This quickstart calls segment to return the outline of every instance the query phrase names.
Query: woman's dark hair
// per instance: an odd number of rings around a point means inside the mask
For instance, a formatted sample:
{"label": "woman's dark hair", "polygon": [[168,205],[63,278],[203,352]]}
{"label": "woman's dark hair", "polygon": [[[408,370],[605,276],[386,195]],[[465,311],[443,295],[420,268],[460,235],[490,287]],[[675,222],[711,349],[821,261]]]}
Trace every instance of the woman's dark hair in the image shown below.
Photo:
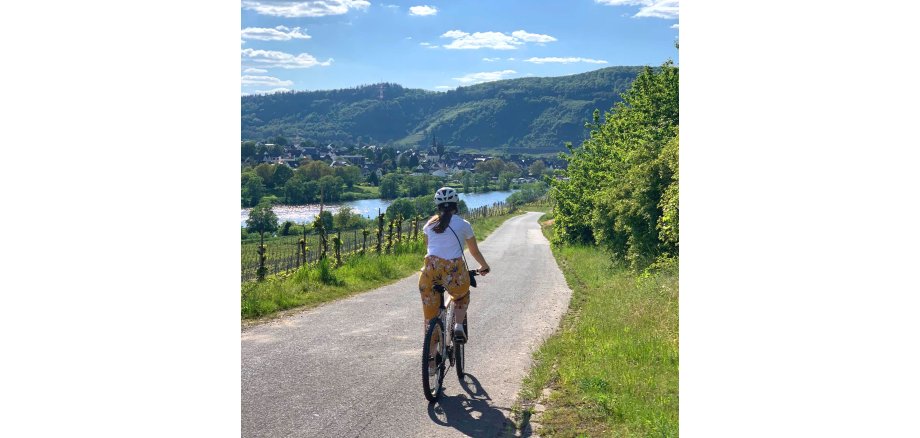
{"label": "woman's dark hair", "polygon": [[438,206],[438,223],[432,229],[437,233],[443,233],[447,228],[450,223],[453,214],[457,212],[457,203],[453,202],[447,202]]}

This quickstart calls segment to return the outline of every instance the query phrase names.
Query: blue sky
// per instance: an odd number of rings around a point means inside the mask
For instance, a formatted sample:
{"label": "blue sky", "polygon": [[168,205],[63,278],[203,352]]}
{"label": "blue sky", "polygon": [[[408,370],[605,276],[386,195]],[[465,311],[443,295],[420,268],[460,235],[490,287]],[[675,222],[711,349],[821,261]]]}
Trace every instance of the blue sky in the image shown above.
{"label": "blue sky", "polygon": [[410,1],[388,0],[256,1],[243,0],[241,8],[241,72],[242,94],[264,93],[279,90],[318,90],[350,87],[381,82],[397,83],[410,88],[443,90],[494,80],[530,76],[560,76],[620,65],[659,65],[668,59],[678,62],[678,51],[673,45],[678,36],[678,0],[428,0]]}

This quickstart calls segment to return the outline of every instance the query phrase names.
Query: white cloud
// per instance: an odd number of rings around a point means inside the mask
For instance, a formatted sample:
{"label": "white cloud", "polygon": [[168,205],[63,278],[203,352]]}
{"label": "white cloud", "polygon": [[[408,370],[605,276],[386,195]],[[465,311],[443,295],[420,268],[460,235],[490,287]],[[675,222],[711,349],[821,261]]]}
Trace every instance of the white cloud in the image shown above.
{"label": "white cloud", "polygon": [[409,8],[410,12],[410,15],[419,16],[425,16],[436,15],[438,11],[435,7],[424,5],[418,6],[413,6]]}
{"label": "white cloud", "polygon": [[679,29],[679,24],[675,23],[677,24],[672,25],[671,28],[675,29]]}
{"label": "white cloud", "polygon": [[669,19],[677,19],[679,14],[679,0],[595,0],[596,3],[612,6],[641,6],[640,10],[634,15],[635,18],[650,17]]}
{"label": "white cloud", "polygon": [[453,79],[458,81],[465,85],[475,84],[500,80],[506,77],[518,73],[513,70],[502,70],[504,71],[486,72],[472,73]]}
{"label": "white cloud", "polygon": [[272,94],[282,92],[287,92],[292,90],[285,88],[274,88],[276,89],[266,90],[254,91],[254,92],[250,94]]}
{"label": "white cloud", "polygon": [[572,63],[576,63],[580,62],[598,64],[605,64],[608,62],[604,60],[599,60],[587,58],[575,57],[545,57],[541,58],[533,57],[523,61],[537,64],[554,63],[561,63],[565,64]]}
{"label": "white cloud", "polygon": [[512,57],[507,58],[508,61],[515,61],[516,59]]}
{"label": "white cloud", "polygon": [[268,70],[256,68],[247,68],[243,70],[243,73],[266,73],[269,71]]}
{"label": "white cloud", "polygon": [[301,32],[301,28],[297,27],[290,29],[284,26],[278,26],[274,28],[253,28],[255,27],[246,28],[241,31],[242,39],[247,40],[280,41],[287,41],[293,39],[310,39],[311,36]]}
{"label": "white cloud", "polygon": [[494,62],[499,61],[502,59],[499,57],[490,58],[486,57],[488,58],[482,58],[482,61],[489,62]]}
{"label": "white cloud", "polygon": [[543,43],[557,41],[557,39],[553,37],[548,35],[529,33],[523,30],[513,31],[511,35],[522,41],[529,42]]}
{"label": "white cloud", "polygon": [[245,75],[241,77],[242,86],[264,86],[283,87],[292,86],[294,82],[287,80],[282,80],[278,78],[270,76],[255,76]]}
{"label": "white cloud", "polygon": [[381,6],[392,9],[398,9],[399,7],[399,5],[391,4],[380,4]]}
{"label": "white cloud", "polygon": [[286,1],[266,0],[262,1],[242,0],[242,6],[244,9],[251,10],[263,15],[278,16],[290,18],[311,17],[319,17],[331,15],[339,15],[347,13],[352,9],[365,9],[370,6],[370,2],[363,0],[319,0],[297,1]]}
{"label": "white cloud", "polygon": [[449,90],[455,88],[455,87],[444,85],[441,85],[434,87],[435,89],[444,90]]}
{"label": "white cloud", "polygon": [[634,17],[651,17],[667,19],[677,19],[679,14],[679,0],[658,0],[649,5],[643,7]]}
{"label": "white cloud", "polygon": [[330,66],[333,60],[332,57],[324,62],[320,62],[310,54],[304,53],[297,55],[276,51],[256,50],[247,48],[241,50],[244,64],[248,62],[257,67],[294,69],[295,68],[308,68],[316,66]]}
{"label": "white cloud", "polygon": [[486,48],[500,50],[512,50],[528,42],[534,42],[541,43],[555,41],[557,39],[549,35],[533,34],[522,30],[516,31],[509,35],[501,32],[476,32],[472,34],[458,30],[452,30],[444,33],[441,37],[453,39],[453,41],[443,47],[450,49],[475,49]]}
{"label": "white cloud", "polygon": [[432,44],[428,42],[421,42],[420,45],[425,47],[428,48],[437,48],[440,46]]}

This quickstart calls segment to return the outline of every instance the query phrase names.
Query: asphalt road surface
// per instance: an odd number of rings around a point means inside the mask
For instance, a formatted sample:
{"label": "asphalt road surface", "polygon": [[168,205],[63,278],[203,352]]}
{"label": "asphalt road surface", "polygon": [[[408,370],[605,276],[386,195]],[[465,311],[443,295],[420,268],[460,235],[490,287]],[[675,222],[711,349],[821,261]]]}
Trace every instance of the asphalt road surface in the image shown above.
{"label": "asphalt road surface", "polygon": [[[477,279],[479,287],[472,289],[469,317],[470,339],[466,347],[466,383],[461,385],[453,368],[448,370],[441,400],[431,404],[424,398],[421,379],[422,313],[416,274],[387,286],[241,331],[242,436],[247,437],[366,437],[499,436],[506,430],[511,408],[531,363],[531,354],[555,329],[568,305],[571,294],[536,221],[542,213],[529,213],[508,220],[479,245],[493,272]],[[467,254],[472,269],[479,265]]]}

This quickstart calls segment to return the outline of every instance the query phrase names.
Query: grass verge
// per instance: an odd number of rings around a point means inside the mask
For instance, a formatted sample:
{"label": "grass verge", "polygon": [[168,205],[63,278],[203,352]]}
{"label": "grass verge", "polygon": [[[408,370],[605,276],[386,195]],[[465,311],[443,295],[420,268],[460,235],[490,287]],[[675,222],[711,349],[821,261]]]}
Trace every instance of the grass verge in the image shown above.
{"label": "grass verge", "polygon": [[[426,251],[422,239],[416,242],[410,241],[397,246],[392,254],[377,255],[373,254],[352,256],[344,261],[343,266],[336,269],[331,267],[332,260],[310,264],[288,274],[271,276],[261,283],[248,282],[241,285],[241,318],[251,323],[273,316],[285,310],[297,308],[301,310],[390,284],[419,270]],[[521,213],[520,211],[512,214],[481,218],[471,222],[477,238],[480,242],[506,220]]]}
{"label": "grass verge", "polygon": [[[530,420],[536,419],[538,432],[542,436],[574,437],[579,436],[678,436],[678,272],[676,267],[647,274],[638,274],[615,265],[609,255],[593,246],[553,246],[553,253],[573,293],[569,310],[564,317],[559,331],[534,354],[535,364],[524,381],[517,408],[519,428],[525,430]],[[546,408],[544,412],[533,418],[537,401]]]}

